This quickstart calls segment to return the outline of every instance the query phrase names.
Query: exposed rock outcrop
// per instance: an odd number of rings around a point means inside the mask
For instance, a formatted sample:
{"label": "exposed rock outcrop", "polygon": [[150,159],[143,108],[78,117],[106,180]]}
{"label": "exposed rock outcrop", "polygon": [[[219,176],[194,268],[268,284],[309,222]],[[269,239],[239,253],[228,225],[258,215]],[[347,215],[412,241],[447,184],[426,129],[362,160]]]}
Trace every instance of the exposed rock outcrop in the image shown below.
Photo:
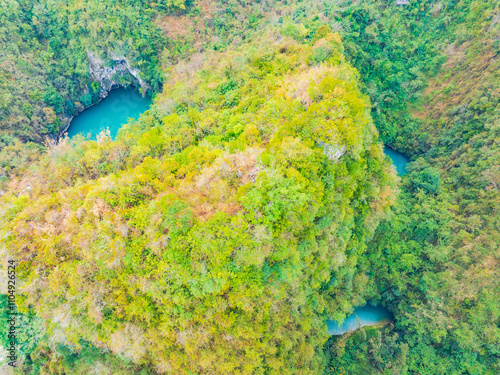
{"label": "exposed rock outcrop", "polygon": [[87,51],[87,55],[89,60],[89,68],[91,77],[99,82],[101,90],[99,96],[102,98],[106,97],[109,92],[114,88],[121,86],[118,80],[121,77],[130,74],[136,81],[135,83],[142,88],[145,93],[150,87],[141,79],[139,70],[132,67],[124,56],[110,53],[111,62],[107,64],[98,56],[91,51]]}
{"label": "exposed rock outcrop", "polygon": [[[143,93],[146,93],[150,88],[145,81],[141,79],[139,70],[132,67],[127,60],[124,55],[116,55],[114,52],[109,54],[110,59],[107,64],[96,54],[87,50],[86,52],[89,62],[89,72],[92,78],[100,83],[99,101],[105,98],[112,89],[117,88],[124,85],[118,79],[128,74],[132,76],[134,85],[139,86],[143,89]],[[68,129],[74,116],[71,116],[64,119],[66,125],[61,129],[60,129],[55,138],[57,139],[61,137]],[[80,112],[87,108],[78,108],[78,112]]]}
{"label": "exposed rock outcrop", "polygon": [[324,154],[329,160],[336,161],[344,154],[346,150],[346,146],[345,145],[341,146],[336,144],[326,144],[322,142],[318,142],[319,145],[323,147],[324,151],[323,152]]}

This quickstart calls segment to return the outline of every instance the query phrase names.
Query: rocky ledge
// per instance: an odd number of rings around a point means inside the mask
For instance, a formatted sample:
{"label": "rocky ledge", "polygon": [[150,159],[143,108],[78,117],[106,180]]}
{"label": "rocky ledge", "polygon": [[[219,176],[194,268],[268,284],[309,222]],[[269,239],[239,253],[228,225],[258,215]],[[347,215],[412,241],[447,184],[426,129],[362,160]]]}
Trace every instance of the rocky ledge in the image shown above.
{"label": "rocky ledge", "polygon": [[[110,53],[108,62],[106,65],[103,60],[93,52],[87,50],[86,52],[89,62],[89,72],[92,78],[100,83],[99,101],[105,98],[111,90],[123,86],[117,79],[129,73],[135,81],[134,84],[142,88],[143,90],[143,95],[151,88],[141,79],[139,70],[132,67],[123,55],[118,55],[114,53]],[[59,139],[68,129],[74,116],[72,116],[64,119],[66,124],[57,134],[54,138]],[[80,112],[88,108],[83,108],[78,110]]]}
{"label": "rocky ledge", "polygon": [[99,82],[101,90],[99,94],[100,98],[105,98],[112,89],[122,85],[116,79],[129,73],[136,80],[136,84],[142,88],[144,93],[150,88],[140,77],[140,71],[132,67],[123,55],[117,55],[113,53],[110,53],[110,61],[106,65],[101,58],[91,51],[87,51],[87,55],[89,60],[89,71],[92,78]]}

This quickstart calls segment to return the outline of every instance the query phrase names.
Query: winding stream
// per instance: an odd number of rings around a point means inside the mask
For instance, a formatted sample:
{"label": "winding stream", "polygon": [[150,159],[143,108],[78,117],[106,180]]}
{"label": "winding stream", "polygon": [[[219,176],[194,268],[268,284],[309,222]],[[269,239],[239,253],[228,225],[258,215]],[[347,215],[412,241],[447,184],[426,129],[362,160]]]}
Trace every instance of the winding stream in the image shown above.
{"label": "winding stream", "polygon": [[401,153],[393,149],[388,146],[384,146],[384,153],[392,159],[393,163],[394,164],[399,175],[403,175],[407,173],[407,164],[411,161],[408,157]]}
{"label": "winding stream", "polygon": [[354,330],[361,328],[361,327],[374,325],[391,321],[393,317],[389,310],[382,307],[369,304],[356,308],[352,314],[344,320],[341,325],[334,321],[327,321],[328,332],[332,335],[341,335]]}

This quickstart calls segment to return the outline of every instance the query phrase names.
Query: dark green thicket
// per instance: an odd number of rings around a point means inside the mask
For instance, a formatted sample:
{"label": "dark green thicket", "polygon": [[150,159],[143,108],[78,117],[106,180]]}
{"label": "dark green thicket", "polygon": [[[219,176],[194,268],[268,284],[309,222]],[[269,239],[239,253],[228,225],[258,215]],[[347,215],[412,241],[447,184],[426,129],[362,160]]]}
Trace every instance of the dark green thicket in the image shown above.
{"label": "dark green thicket", "polygon": [[[383,139],[418,159],[411,164],[410,173],[404,177],[394,215],[377,229],[370,255],[366,259],[365,272],[373,275],[374,296],[397,314],[393,333],[382,339],[375,350],[370,350],[371,340],[360,343],[354,339],[331,339],[333,373],[359,374],[366,373],[493,374],[500,372],[500,330],[498,252],[500,222],[499,177],[500,148],[499,99],[498,18],[499,4],[495,1],[464,1],[418,2],[399,8],[382,1],[359,3],[343,12],[350,24],[346,36],[346,53],[360,71],[366,91],[370,94],[373,106],[372,114]],[[405,366],[394,367],[392,361],[380,362],[377,353],[393,347],[406,352]]]}
{"label": "dark green thicket", "polygon": [[[70,117],[98,100],[99,82],[93,82],[89,74],[87,51],[102,57],[104,62],[111,61],[111,54],[124,55],[132,66],[140,70],[142,78],[155,91],[160,90],[162,79],[160,64],[161,56],[167,45],[167,40],[153,21],[157,14],[145,2],[117,2],[109,0],[83,3],[59,1],[50,2],[25,0],[6,0],[0,9],[0,95],[0,174],[3,180],[28,166],[31,160],[9,160],[13,148],[29,154],[34,147],[23,144],[29,141],[40,143],[47,137],[54,137],[67,123]],[[133,82],[125,77],[122,84],[126,85]],[[179,6],[171,4],[164,12]]]}

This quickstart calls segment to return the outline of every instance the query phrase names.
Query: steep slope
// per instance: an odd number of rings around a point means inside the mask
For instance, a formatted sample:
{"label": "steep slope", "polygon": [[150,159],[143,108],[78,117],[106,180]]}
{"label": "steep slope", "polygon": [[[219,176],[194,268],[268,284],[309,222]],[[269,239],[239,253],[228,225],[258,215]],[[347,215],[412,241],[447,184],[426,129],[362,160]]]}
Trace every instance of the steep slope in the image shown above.
{"label": "steep slope", "polygon": [[[29,305],[47,323],[47,340],[77,349],[84,343],[111,350],[140,365],[145,365],[160,373],[317,374],[323,370],[322,347],[327,338],[325,319],[342,319],[352,306],[364,303],[367,277],[357,274],[357,262],[394,197],[394,177],[369,116],[369,101],[357,88],[358,72],[345,62],[340,36],[321,27],[310,45],[298,43],[271,30],[260,39],[225,53],[208,53],[195,72],[175,71],[153,107],[136,122],[125,126],[115,142],[103,135],[96,141],[68,140],[52,147],[28,173],[10,183],[9,192],[2,197],[3,257],[14,257],[19,263],[25,312]],[[55,353],[45,369],[64,365]]]}
{"label": "steep slope", "polygon": [[[184,6],[182,0],[163,4],[157,2],[155,7],[143,2],[121,1],[59,1],[5,0],[0,8],[0,118],[0,189],[12,174],[29,166],[30,162],[38,157],[39,145],[46,138],[55,138],[66,126],[70,118],[85,108],[97,102],[100,96],[105,95],[110,82],[124,86],[141,83],[144,89],[160,90],[162,78],[160,67],[161,57],[167,45],[167,39],[159,27],[153,22],[157,14],[177,11]],[[94,70],[108,70],[107,82],[89,70],[89,63],[94,56]],[[127,69],[115,69],[115,65],[124,65],[125,60]]]}
{"label": "steep slope", "polygon": [[498,38],[500,34],[498,1],[450,1],[413,3],[403,8],[391,7],[384,0],[357,4],[348,10],[353,30],[346,45],[353,62],[361,71],[365,86],[372,99],[374,118],[383,138],[414,157],[409,174],[404,177],[400,195],[391,218],[379,226],[367,258],[366,272],[373,275],[374,294],[396,313],[396,326],[379,337],[363,340],[358,335],[351,341],[333,341],[332,373],[378,373],[497,374],[500,367],[500,316],[498,297],[500,293],[499,267],[500,219],[499,165],[500,159],[499,50]]}

